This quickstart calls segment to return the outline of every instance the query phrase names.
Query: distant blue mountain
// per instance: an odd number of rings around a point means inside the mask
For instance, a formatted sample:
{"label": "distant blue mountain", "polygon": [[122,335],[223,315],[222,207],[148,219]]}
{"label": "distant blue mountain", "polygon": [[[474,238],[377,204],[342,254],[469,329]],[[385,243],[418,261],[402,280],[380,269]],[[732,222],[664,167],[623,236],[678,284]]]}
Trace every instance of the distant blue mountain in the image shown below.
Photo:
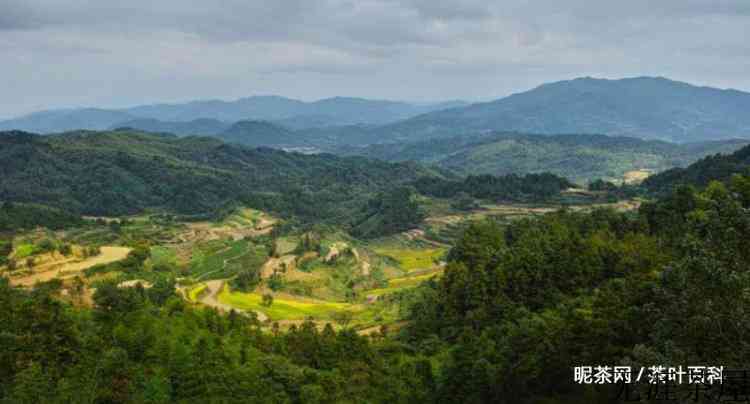
{"label": "distant blue mountain", "polygon": [[663,78],[639,77],[617,80],[583,78],[546,84],[526,92],[516,94],[494,101],[433,112],[383,127],[372,137],[380,141],[422,139],[501,130],[547,134],[566,133],[594,133],[676,141],[681,142],[750,137],[750,93],[696,86]]}
{"label": "distant blue mountain", "polygon": [[149,118],[142,118],[118,123],[112,126],[111,129],[122,128],[130,128],[150,132],[155,132],[170,133],[182,136],[195,135],[215,135],[229,128],[232,124],[214,119],[202,118],[183,122],[169,121],[165,121]]}
{"label": "distant blue mountain", "polygon": [[205,119],[230,123],[245,120],[279,121],[283,126],[287,120],[291,128],[300,129],[311,127],[363,124],[381,125],[394,122],[432,111],[467,104],[460,102],[422,104],[354,98],[337,97],[311,102],[307,102],[276,96],[255,96],[232,101],[206,100],[175,104],[155,104],[115,110],[90,108],[43,111],[18,118],[0,122],[0,130],[23,130],[41,133],[61,132],[79,129],[104,129],[127,126],[147,130],[175,127],[179,131],[191,130],[192,124],[187,126],[174,125],[177,122],[206,123]]}

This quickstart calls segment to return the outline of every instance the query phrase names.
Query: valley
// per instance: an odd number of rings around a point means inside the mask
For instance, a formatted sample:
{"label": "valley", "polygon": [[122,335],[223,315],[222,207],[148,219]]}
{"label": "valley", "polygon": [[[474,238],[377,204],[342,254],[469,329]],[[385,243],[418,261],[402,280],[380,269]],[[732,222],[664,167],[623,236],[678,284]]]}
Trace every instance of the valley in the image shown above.
{"label": "valley", "polygon": [[[467,226],[486,220],[503,223],[550,213],[564,207],[558,204],[482,204],[467,212],[452,209],[447,201],[433,198],[426,202],[427,215],[422,224],[401,233],[373,239],[357,239],[331,226],[315,226],[305,231],[288,227],[284,220],[255,209],[240,206],[218,221],[181,221],[160,213],[119,217],[86,217],[86,225],[57,231],[17,233],[9,259],[21,263],[13,268],[1,268],[9,277],[11,284],[28,288],[44,282],[62,281],[60,293],[69,299],[79,295],[92,296],[103,281],[130,288],[139,283],[148,286],[175,278],[177,292],[188,304],[213,309],[225,314],[232,311],[254,318],[267,330],[279,327],[283,330],[310,320],[321,328],[330,323],[336,328],[351,327],[365,335],[380,327],[401,326],[406,322],[404,302],[412,289],[427,281],[439,279],[443,272],[449,247]],[[577,211],[606,208],[630,211],[638,208],[639,202],[622,201],[617,203],[566,205],[566,209]],[[61,255],[62,246],[70,246],[70,257]],[[54,252],[44,253],[40,245],[54,246]],[[91,305],[91,299],[71,301],[75,304]],[[23,264],[23,259],[35,262],[32,270]],[[84,258],[89,251],[95,251],[96,255]],[[251,284],[237,279],[252,278]]]}
{"label": "valley", "polygon": [[750,402],[750,40],[749,0],[634,1],[257,1],[142,1],[0,0],[0,404],[565,404]]}

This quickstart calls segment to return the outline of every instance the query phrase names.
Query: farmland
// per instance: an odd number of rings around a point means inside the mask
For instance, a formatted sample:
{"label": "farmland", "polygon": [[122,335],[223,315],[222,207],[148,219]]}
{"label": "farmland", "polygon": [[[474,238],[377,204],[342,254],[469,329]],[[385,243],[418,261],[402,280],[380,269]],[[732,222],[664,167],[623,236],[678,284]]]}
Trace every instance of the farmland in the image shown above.
{"label": "farmland", "polygon": [[[258,210],[238,207],[217,221],[182,221],[157,212],[118,218],[88,218],[88,225],[52,232],[34,232],[17,236],[11,256],[21,263],[14,282],[25,287],[38,280],[65,279],[76,275],[83,279],[87,289],[93,290],[109,281],[129,286],[143,281],[151,285],[161,280],[174,279],[186,302],[199,307],[209,307],[225,312],[233,310],[243,313],[255,313],[265,329],[276,323],[286,327],[310,319],[320,326],[326,323],[347,324],[368,333],[376,326],[404,323],[407,304],[422,283],[441,278],[448,246],[469,224],[491,218],[501,223],[508,223],[519,218],[542,215],[558,208],[554,205],[480,205],[469,211],[454,210],[446,201],[427,197],[422,201],[431,213],[421,226],[395,235],[368,240],[355,239],[334,227],[321,226],[314,230],[298,230],[284,226],[280,219]],[[73,245],[74,256],[69,257],[41,252],[67,244]],[[253,280],[246,289],[238,289],[236,281],[241,276]],[[88,258],[82,256],[90,248],[98,248],[99,256]],[[31,273],[23,264],[30,257],[37,266]],[[575,205],[570,209],[586,209]]]}

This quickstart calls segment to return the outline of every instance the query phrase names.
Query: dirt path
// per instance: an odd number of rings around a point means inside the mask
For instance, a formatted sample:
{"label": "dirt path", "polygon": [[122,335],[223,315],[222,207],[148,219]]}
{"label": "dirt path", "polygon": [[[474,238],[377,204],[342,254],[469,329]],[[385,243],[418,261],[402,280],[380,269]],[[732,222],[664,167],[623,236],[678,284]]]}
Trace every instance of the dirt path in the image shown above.
{"label": "dirt path", "polygon": [[369,261],[365,259],[362,259],[359,253],[356,248],[352,248],[351,250],[353,255],[357,261],[358,262],[360,263],[361,267],[361,272],[363,276],[369,276],[371,266]]}
{"label": "dirt path", "polygon": [[58,265],[52,264],[47,264],[43,267],[43,271],[34,273],[29,275],[15,278],[11,278],[11,284],[23,286],[32,286],[37,282],[43,282],[51,280],[55,278],[64,278],[71,277],[80,272],[97,265],[110,263],[121,260],[127,257],[131,249],[126,247],[106,247],[101,247],[101,254],[81,261],[73,262],[70,260],[65,260]]}
{"label": "dirt path", "polygon": [[336,245],[332,245],[329,249],[329,251],[325,258],[324,257],[325,262],[329,262],[333,259],[338,256],[340,252],[339,251]]}
{"label": "dirt path", "polygon": [[286,264],[289,271],[293,265],[296,257],[293,255],[286,255],[279,258],[271,257],[264,263],[261,269],[261,277],[264,279],[270,278],[275,269],[279,268],[282,264]]}
{"label": "dirt path", "polygon": [[[219,301],[218,296],[224,286],[225,280],[213,280],[206,282],[207,290],[199,300],[199,302],[207,306],[215,308],[220,311],[227,313],[233,310],[239,313],[246,314],[246,311],[232,307],[231,305],[225,304]],[[254,311],[259,321],[264,322],[268,320],[268,316],[259,311]]]}

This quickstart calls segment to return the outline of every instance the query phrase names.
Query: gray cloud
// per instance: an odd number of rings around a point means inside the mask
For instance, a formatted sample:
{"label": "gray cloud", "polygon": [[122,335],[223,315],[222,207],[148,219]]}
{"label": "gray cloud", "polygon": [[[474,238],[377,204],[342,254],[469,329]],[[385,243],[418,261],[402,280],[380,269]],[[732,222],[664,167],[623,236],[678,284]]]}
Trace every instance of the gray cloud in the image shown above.
{"label": "gray cloud", "polygon": [[746,68],[750,63],[750,2],[746,0],[635,0],[626,1],[554,0],[488,2],[481,0],[215,0],[132,0],[125,2],[105,0],[0,0],[0,116],[15,115],[43,107],[78,105],[118,106],[153,101],[171,101],[208,97],[230,98],[262,93],[274,93],[307,99],[338,95],[421,100],[444,98],[488,99],[524,89],[546,81],[589,75],[613,77],[640,75],[661,75],[708,85],[750,89]]}

